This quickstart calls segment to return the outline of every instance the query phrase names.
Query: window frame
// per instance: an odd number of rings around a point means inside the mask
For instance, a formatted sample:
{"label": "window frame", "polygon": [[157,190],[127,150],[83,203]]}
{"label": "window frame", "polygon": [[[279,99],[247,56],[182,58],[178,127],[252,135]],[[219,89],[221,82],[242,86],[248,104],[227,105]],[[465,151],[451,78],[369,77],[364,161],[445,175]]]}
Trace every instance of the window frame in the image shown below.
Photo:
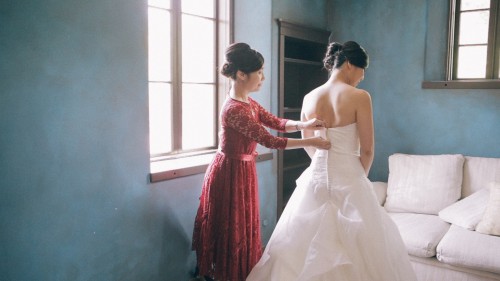
{"label": "window frame", "polygon": [[[180,5],[181,0],[171,0],[171,55],[172,86],[172,108],[177,108],[177,110],[171,110],[172,122],[172,152],[150,155],[150,182],[155,182],[204,172],[212,156],[216,152],[218,145],[218,133],[220,129],[218,113],[220,112],[225,96],[229,89],[230,84],[227,78],[215,71],[215,99],[214,103],[215,109],[214,117],[215,121],[214,146],[205,148],[186,150],[179,149],[182,142],[181,128],[182,112],[182,85],[183,83],[181,75],[182,71],[182,32],[181,27],[182,13]],[[215,66],[217,70],[223,62],[224,58],[224,50],[234,39],[234,0],[215,0],[215,20],[216,24],[214,37],[215,41]],[[205,83],[195,83],[198,84],[207,84]]]}
{"label": "window frame", "polygon": [[498,58],[500,55],[500,7],[499,0],[490,0],[490,13],[488,37],[487,62],[486,78],[482,79],[456,79],[457,65],[456,55],[458,52],[458,35],[460,23],[460,0],[450,0],[448,28],[448,36],[445,81],[424,81],[421,88],[428,89],[500,89],[500,79],[495,77],[499,77],[500,64]]}

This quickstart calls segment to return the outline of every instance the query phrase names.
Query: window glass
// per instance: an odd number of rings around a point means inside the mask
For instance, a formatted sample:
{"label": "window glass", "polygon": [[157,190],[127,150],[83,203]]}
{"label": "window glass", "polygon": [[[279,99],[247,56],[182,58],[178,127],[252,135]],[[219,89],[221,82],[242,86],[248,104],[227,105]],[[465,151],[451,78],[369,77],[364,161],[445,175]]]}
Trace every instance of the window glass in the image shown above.
{"label": "window glass", "polygon": [[192,149],[210,147],[215,145],[214,137],[216,116],[215,109],[215,89],[214,85],[193,84],[183,84],[182,108],[183,122],[182,126],[183,128],[182,145],[184,149]]}
{"label": "window glass", "polygon": [[183,36],[182,41],[182,72],[183,82],[203,82],[205,83],[214,81],[215,61],[214,47],[215,43],[215,36],[214,22],[213,20],[187,15],[183,15],[182,20],[182,32]]}
{"label": "window glass", "polygon": [[153,155],[172,151],[172,122],[170,112],[170,108],[172,107],[171,84],[169,83],[159,83],[151,82],[149,85],[149,99],[150,147],[150,154]]}
{"label": "window glass", "polygon": [[182,12],[185,13],[206,17],[214,18],[215,17],[214,6],[215,8],[214,1],[215,0],[182,0],[181,2],[182,8]]}
{"label": "window glass", "polygon": [[149,8],[148,11],[149,20],[148,29],[148,45],[149,67],[149,81],[171,81],[171,43],[170,20],[170,11],[154,8]]}
{"label": "window glass", "polygon": [[459,47],[458,52],[458,60],[457,77],[458,79],[471,78],[485,78],[486,72],[487,46],[465,46],[463,47]]}
{"label": "window glass", "polygon": [[462,11],[466,10],[483,9],[489,9],[490,5],[490,0],[461,0],[460,6]]}
{"label": "window glass", "polygon": [[451,4],[452,10],[456,3],[460,9],[455,11],[455,18],[453,23],[456,37],[451,37],[453,46],[452,52],[449,57],[453,59],[453,64],[454,68],[448,70],[448,79],[494,79],[498,77],[498,62],[495,56],[497,40],[496,38],[498,31],[496,31],[497,27],[492,18],[498,18],[497,8],[491,9],[490,4],[494,2],[490,0],[453,0],[457,2]]}
{"label": "window glass", "polygon": [[[227,87],[225,80],[218,80],[217,69],[223,54],[221,50],[229,44],[230,36],[230,10],[231,0],[148,0],[148,51],[150,150],[152,161],[193,156],[193,149],[202,154],[217,148],[217,136],[218,130],[217,117],[221,89]],[[215,13],[218,8],[221,13]]]}
{"label": "window glass", "polygon": [[475,12],[470,12],[462,13],[461,15],[459,31],[459,45],[468,44],[487,44],[488,40],[489,13],[490,11],[479,11]]}

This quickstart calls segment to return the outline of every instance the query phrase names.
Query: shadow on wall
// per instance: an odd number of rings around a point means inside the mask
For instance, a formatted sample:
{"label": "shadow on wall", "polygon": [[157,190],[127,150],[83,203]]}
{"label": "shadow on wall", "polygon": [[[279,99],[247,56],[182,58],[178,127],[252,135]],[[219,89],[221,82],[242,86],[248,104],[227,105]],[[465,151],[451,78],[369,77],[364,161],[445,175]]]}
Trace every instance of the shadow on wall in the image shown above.
{"label": "shadow on wall", "polygon": [[159,275],[168,281],[177,280],[181,281],[188,280],[193,277],[195,273],[196,261],[195,251],[191,251],[191,234],[186,233],[181,223],[175,215],[175,213],[168,206],[163,210],[166,215],[163,224],[162,231],[161,248],[159,262]]}

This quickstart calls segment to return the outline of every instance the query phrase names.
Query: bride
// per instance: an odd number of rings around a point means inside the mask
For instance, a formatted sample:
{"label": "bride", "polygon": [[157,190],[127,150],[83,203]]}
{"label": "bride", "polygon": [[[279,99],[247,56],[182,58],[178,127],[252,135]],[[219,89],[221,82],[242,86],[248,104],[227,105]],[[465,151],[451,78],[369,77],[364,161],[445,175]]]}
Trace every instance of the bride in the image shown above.
{"label": "bride", "polygon": [[[315,118],[324,119],[327,129],[322,131],[323,137],[329,138],[332,144],[330,150],[305,149],[312,159],[311,164],[297,180],[297,186],[278,222],[263,255],[246,280],[251,281],[384,281],[409,281],[416,280],[406,249],[396,226],[378,203],[367,176],[374,158],[374,135],[371,98],[368,92],[356,87],[364,78],[365,69],[368,65],[368,56],[363,48],[355,42],[350,41],[343,44],[333,43],[329,45],[323,62],[325,67],[331,74],[329,80],[305,96],[301,116],[303,121]],[[303,130],[303,137],[309,137],[317,133],[310,130]]]}

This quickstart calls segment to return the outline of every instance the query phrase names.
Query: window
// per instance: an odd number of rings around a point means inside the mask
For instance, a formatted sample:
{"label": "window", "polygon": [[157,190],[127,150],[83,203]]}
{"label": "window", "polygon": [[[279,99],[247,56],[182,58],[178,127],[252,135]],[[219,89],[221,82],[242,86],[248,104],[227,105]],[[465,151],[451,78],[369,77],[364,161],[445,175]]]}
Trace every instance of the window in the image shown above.
{"label": "window", "polygon": [[478,80],[499,79],[500,55],[499,15],[498,8],[499,0],[452,0],[450,8],[450,31],[447,80]]}
{"label": "window", "polygon": [[218,113],[221,100],[219,96],[224,94],[226,79],[219,76],[217,69],[223,59],[223,52],[230,41],[230,0],[148,0],[149,113],[150,137],[150,154],[152,159],[161,159],[191,155],[202,154],[217,147]]}

